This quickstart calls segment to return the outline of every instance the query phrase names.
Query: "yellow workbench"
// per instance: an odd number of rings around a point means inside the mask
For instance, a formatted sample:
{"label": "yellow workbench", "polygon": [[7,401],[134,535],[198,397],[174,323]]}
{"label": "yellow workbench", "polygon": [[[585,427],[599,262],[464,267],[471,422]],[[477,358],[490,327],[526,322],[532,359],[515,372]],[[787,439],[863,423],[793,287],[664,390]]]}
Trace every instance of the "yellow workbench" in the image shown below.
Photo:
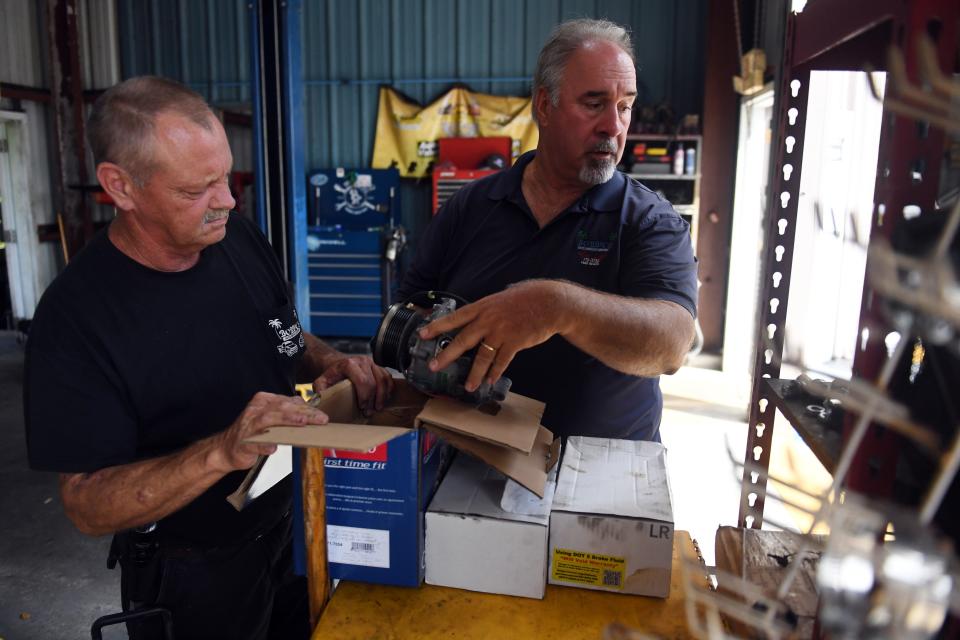
{"label": "yellow workbench", "polygon": [[434,639],[547,638],[551,640],[599,640],[604,626],[615,621],[630,627],[673,640],[694,638],[687,630],[679,553],[685,549],[692,557],[695,545],[686,531],[675,531],[670,596],[666,599],[635,596],[549,585],[543,600],[489,594],[425,585],[420,588],[406,588],[351,582],[340,582],[313,633],[313,640],[351,639],[376,640]]}

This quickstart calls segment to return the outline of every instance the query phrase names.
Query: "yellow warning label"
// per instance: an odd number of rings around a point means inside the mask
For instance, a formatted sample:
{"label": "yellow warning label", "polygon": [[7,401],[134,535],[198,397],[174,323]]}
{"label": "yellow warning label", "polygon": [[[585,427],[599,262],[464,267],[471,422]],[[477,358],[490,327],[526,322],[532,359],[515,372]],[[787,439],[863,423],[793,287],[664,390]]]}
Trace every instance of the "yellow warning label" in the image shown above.
{"label": "yellow warning label", "polygon": [[551,574],[553,580],[558,581],[594,586],[610,589],[622,589],[625,577],[626,563],[623,557],[612,556],[564,549],[554,549]]}

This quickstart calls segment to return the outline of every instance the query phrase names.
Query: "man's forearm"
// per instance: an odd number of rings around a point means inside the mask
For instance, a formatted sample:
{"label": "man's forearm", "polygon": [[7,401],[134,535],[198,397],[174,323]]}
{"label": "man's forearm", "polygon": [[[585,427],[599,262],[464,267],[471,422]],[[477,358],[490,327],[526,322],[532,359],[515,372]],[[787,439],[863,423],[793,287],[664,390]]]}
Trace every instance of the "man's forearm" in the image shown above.
{"label": "man's forearm", "polygon": [[67,514],[80,531],[92,535],[101,535],[154,522],[184,507],[204,492],[230,470],[221,455],[214,436],[197,442],[178,453],[134,463],[106,468],[93,473],[61,474],[61,493]]}
{"label": "man's forearm", "polygon": [[297,383],[311,383],[325,371],[337,360],[346,357],[341,353],[310,333],[304,332],[305,346],[305,353],[297,372]]}
{"label": "man's forearm", "polygon": [[565,281],[542,281],[555,301],[559,334],[583,351],[595,357],[608,366],[625,373],[641,376],[653,376],[676,371],[681,365],[692,341],[694,331],[693,320],[688,311],[677,304],[662,300],[629,298],[596,291]]}

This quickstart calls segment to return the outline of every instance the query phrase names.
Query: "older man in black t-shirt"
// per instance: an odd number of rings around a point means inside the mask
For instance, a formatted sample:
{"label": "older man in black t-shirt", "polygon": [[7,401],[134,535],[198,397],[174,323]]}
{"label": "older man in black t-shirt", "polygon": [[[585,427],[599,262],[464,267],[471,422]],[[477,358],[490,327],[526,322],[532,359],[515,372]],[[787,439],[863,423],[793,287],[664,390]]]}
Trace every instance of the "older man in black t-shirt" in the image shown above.
{"label": "older man in black t-shirt", "polygon": [[[347,357],[303,331],[275,255],[258,229],[230,211],[235,204],[227,183],[233,160],[223,128],[201,97],[177,83],[153,77],[129,79],[104,93],[94,105],[88,127],[100,184],[116,205],[117,216],[106,232],[95,237],[45,292],[36,312],[27,347],[25,371],[25,406],[29,460],[34,468],[61,472],[61,494],[66,512],[80,530],[92,536],[137,529],[135,545],[125,533],[114,539],[120,557],[124,608],[155,604],[172,610],[176,638],[306,638],[309,634],[304,580],[293,576],[291,564],[291,480],[285,479],[240,513],[224,500],[260,456],[273,453],[276,447],[245,444],[243,440],[274,425],[323,424],[328,418],[293,395],[295,380],[312,381],[319,390],[347,376],[357,385],[359,402],[367,412],[382,407],[391,389],[390,375],[367,358]],[[133,638],[157,638],[159,626],[129,625]]]}
{"label": "older man in black t-shirt", "polygon": [[427,230],[400,291],[401,298],[422,290],[446,290],[476,301],[424,329],[424,338],[459,327],[461,332],[430,367],[439,370],[467,350],[479,347],[466,387],[471,391],[486,379],[492,383],[506,371],[516,391],[547,403],[543,424],[558,434],[658,440],[662,403],[657,376],[677,370],[692,342],[697,293],[696,268],[688,227],[667,202],[637,182],[617,172],[637,90],[630,36],[620,26],[602,20],[573,20],[557,27],[540,53],[533,88],[533,114],[541,130],[537,150],[520,157],[513,168],[463,188],[448,201]]}

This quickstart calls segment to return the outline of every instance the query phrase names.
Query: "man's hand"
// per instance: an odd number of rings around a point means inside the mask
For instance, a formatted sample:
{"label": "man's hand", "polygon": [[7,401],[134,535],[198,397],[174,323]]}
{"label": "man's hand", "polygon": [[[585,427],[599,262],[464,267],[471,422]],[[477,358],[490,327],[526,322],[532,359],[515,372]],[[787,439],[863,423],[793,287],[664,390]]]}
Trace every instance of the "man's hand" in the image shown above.
{"label": "man's hand", "polygon": [[218,433],[171,454],[127,464],[104,468],[92,473],[61,474],[61,495],[67,515],[83,533],[101,535],[159,520],[184,507],[231,471],[251,468],[260,456],[275,453],[276,445],[248,444],[243,441],[273,426],[290,425],[324,424],[328,422],[326,414],[308,405],[299,398],[262,392],[255,395],[232,425]]}
{"label": "man's hand", "polygon": [[322,374],[313,383],[314,392],[319,393],[343,379],[349,379],[353,384],[356,390],[358,406],[367,415],[382,410],[393,391],[393,379],[389,372],[375,364],[369,356],[348,356],[344,355],[329,364]]}
{"label": "man's hand", "polygon": [[329,420],[328,416],[323,412],[306,404],[301,398],[284,396],[265,392],[260,392],[255,395],[231,426],[216,436],[217,451],[226,472],[251,468],[255,464],[259,456],[273,454],[276,450],[276,445],[244,443],[245,439],[258,434],[273,426],[295,426],[311,424],[326,424]]}
{"label": "man's hand", "polygon": [[460,332],[429,366],[433,372],[443,369],[468,350],[479,347],[465,385],[467,391],[475,391],[484,380],[492,384],[498,380],[519,351],[539,345],[561,331],[563,295],[562,283],[548,280],[530,280],[513,285],[505,290],[458,309],[453,313],[432,322],[420,331],[421,338],[428,339],[459,328]]}

